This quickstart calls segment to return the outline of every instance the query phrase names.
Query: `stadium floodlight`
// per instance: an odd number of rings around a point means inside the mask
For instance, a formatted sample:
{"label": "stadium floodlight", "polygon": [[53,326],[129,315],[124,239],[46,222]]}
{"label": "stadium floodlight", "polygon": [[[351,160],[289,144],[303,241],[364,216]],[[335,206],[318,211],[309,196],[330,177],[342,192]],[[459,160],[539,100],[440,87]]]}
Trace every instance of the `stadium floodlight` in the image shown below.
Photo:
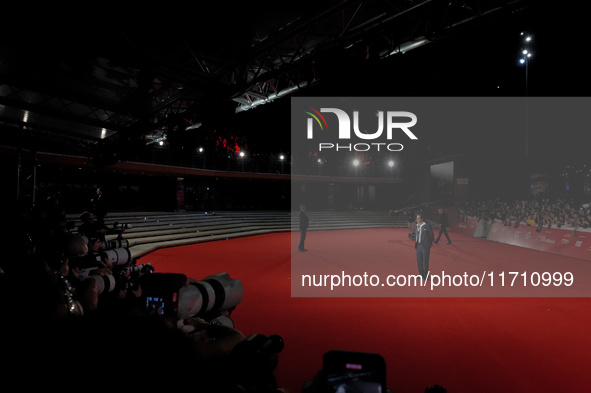
{"label": "stadium floodlight", "polygon": [[[521,50],[521,55],[519,61],[520,64],[524,66],[525,72],[525,95],[527,98],[528,94],[529,87],[528,72],[529,64],[531,60],[532,56],[531,47],[532,36],[527,32],[521,32],[521,36],[524,37],[524,42],[523,46]],[[525,157],[528,158],[529,156],[529,135],[527,123],[527,112],[526,114],[525,139]]]}
{"label": "stadium floodlight", "polygon": [[521,32],[521,36],[525,36],[524,41],[525,42],[524,47],[521,51],[521,55],[519,59],[519,63],[522,65],[526,65],[527,67],[528,60],[532,57],[532,53],[529,46],[530,41],[532,40],[532,36],[527,32]]}

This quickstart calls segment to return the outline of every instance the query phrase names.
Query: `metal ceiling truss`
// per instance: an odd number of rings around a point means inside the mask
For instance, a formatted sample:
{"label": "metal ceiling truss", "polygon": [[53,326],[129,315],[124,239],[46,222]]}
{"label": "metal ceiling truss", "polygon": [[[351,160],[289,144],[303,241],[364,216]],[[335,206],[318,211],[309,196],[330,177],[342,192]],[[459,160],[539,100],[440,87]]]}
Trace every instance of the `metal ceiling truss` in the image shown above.
{"label": "metal ceiling truss", "polygon": [[473,24],[482,22],[487,18],[505,12],[511,12],[523,5],[526,1],[472,0],[457,1],[445,0],[401,1],[386,1],[359,0],[342,2],[312,17],[296,19],[253,47],[246,57],[237,60],[232,69],[226,71],[224,81],[235,85],[237,92],[231,98],[238,103],[236,111],[244,111],[274,100],[297,90],[318,83],[322,76],[317,74],[314,63],[323,58],[327,58],[341,50],[353,52],[357,47],[361,47],[360,56],[383,59],[398,53],[403,53],[443,38]]}
{"label": "metal ceiling truss", "polygon": [[[325,75],[320,73],[319,66],[324,60],[370,59],[378,60],[414,49],[501,14],[513,12],[536,0],[345,0],[312,14],[295,17],[269,32],[259,31],[248,37],[239,38],[248,44],[236,50],[216,46],[213,42],[203,42],[207,37],[193,35],[190,26],[181,31],[171,31],[174,39],[141,39],[144,32],[129,28],[126,43],[116,48],[101,48],[103,53],[85,57],[90,64],[85,64],[84,72],[59,72],[49,75],[33,76],[16,72],[4,72],[0,61],[0,105],[67,122],[66,128],[79,126],[82,137],[90,140],[132,138],[143,135],[166,133],[180,127],[186,130],[197,129],[213,105],[233,103],[235,112],[246,111],[319,83]],[[45,124],[38,123],[36,127],[51,129],[51,120]],[[14,124],[23,120],[15,115]]]}

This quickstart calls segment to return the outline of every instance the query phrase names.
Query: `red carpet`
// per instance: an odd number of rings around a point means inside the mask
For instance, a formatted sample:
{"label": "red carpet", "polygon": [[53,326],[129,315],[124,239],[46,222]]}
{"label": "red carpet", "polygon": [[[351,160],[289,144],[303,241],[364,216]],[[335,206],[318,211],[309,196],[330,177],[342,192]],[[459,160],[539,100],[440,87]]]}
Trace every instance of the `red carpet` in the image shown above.
{"label": "red carpet", "polygon": [[[237,328],[247,335],[256,333],[281,335],[286,342],[275,374],[280,384],[292,393],[298,393],[306,380],[312,379],[321,366],[322,354],[331,349],[377,352],[385,357],[388,373],[388,387],[395,393],[421,393],[427,385],[440,384],[451,393],[478,392],[551,392],[584,391],[591,385],[591,374],[588,369],[591,359],[590,314],[591,298],[507,297],[390,297],[291,298],[291,257],[321,261],[325,264],[343,264],[343,255],[324,254],[332,247],[340,248],[332,238],[338,236],[342,246],[369,235],[381,242],[385,256],[401,255],[414,274],[414,250],[406,238],[407,229],[369,229],[350,231],[309,232],[307,243],[308,253],[299,254],[292,248],[290,233],[279,233],[163,249],[143,257],[138,263],[152,262],[157,272],[179,272],[194,278],[202,278],[210,274],[226,272],[244,283],[244,299],[232,316]],[[454,263],[462,268],[488,260],[501,264],[519,258],[540,263],[546,268],[554,264],[571,264],[581,269],[581,261],[452,234],[453,245],[440,244],[432,249],[431,265],[434,272]]]}

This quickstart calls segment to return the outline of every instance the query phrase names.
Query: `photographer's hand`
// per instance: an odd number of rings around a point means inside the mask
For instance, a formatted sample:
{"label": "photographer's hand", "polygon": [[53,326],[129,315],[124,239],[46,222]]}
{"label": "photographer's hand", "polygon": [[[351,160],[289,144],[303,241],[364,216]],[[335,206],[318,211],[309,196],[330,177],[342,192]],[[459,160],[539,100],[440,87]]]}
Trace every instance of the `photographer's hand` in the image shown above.
{"label": "photographer's hand", "polygon": [[80,271],[79,267],[73,267],[75,268],[70,268],[70,274],[75,277],[78,277],[79,275],[79,269]]}

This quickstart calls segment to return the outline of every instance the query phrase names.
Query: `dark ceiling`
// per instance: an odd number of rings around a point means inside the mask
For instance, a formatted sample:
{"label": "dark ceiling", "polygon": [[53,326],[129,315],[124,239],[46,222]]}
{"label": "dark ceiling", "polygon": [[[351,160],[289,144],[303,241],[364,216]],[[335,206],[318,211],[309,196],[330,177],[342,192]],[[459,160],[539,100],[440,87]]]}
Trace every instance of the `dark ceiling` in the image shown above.
{"label": "dark ceiling", "polygon": [[232,122],[293,94],[335,94],[348,93],[341,87],[380,82],[366,67],[355,70],[370,74],[356,81],[349,73],[355,63],[368,62],[382,70],[402,53],[426,51],[434,43],[470,36],[475,29],[500,26],[541,2],[521,0],[425,0],[346,0],[327,2],[303,1],[277,9],[247,4],[220,4],[216,6],[185,8],[140,10],[124,15],[113,10],[104,10],[105,16],[86,12],[65,17],[40,17],[17,21],[3,35],[0,50],[0,126],[5,137],[3,144],[57,152],[83,152],[94,154],[108,145],[116,159],[125,159],[122,150],[139,148],[164,140],[171,144],[195,140],[191,136]]}

